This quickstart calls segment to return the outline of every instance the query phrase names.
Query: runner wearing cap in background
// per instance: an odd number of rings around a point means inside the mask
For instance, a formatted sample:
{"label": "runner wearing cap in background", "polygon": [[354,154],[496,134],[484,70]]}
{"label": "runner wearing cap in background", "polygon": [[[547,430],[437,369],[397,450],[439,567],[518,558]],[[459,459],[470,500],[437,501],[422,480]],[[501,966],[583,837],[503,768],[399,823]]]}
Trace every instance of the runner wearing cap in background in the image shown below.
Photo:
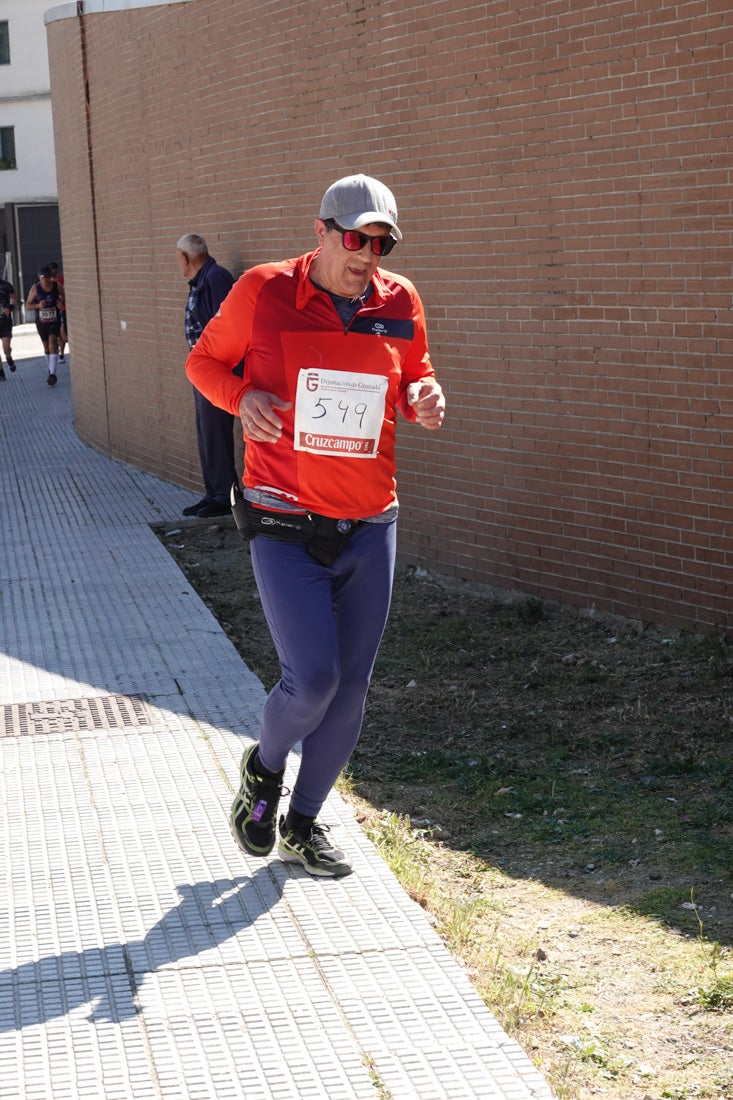
{"label": "runner wearing cap in background", "polygon": [[[258,742],[244,751],[240,788],[232,806],[231,827],[242,850],[255,856],[267,856],[279,835],[279,854],[285,861],[301,863],[311,875],[342,876],[352,871],[348,858],[331,841],[317,814],[350,757],[360,732],[368,686],[388,614],[394,569],[397,509],[394,448],[397,413],[429,430],[441,427],[446,403],[429,359],[423,306],[411,281],[378,267],[401,238],[394,195],[382,182],[363,174],[340,179],[325,191],[315,226],[318,248],[297,258],[254,267],[241,276],[189,355],[186,368],[190,380],[212,403],[241,417],[246,445],[242,503],[258,590],[281,665],[281,678],[265,701]],[[276,822],[287,757],[299,741],[303,753],[286,815]],[[232,375],[232,368],[244,358],[244,379]]]}
{"label": "runner wearing cap in background", "polygon": [[25,309],[36,311],[36,328],[42,341],[47,363],[47,382],[49,386],[55,386],[57,381],[58,353],[58,342],[60,331],[60,312],[64,307],[63,291],[52,277],[50,267],[44,266],[39,273],[39,281],[32,286],[25,304]]}

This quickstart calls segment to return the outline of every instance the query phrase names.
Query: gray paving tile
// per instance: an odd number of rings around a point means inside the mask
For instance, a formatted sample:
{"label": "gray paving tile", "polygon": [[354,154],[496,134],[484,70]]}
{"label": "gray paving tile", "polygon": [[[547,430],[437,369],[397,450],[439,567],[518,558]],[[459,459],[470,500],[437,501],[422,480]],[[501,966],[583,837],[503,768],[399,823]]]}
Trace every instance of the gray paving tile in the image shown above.
{"label": "gray paving tile", "polygon": [[227,813],[243,746],[255,733],[264,691],[148,526],[161,518],[174,523],[192,494],[95,453],[72,433],[68,374],[50,391],[37,355],[35,332],[28,325],[13,341],[19,368],[0,389],[0,507],[0,931],[0,1098],[74,1098],[249,1100],[357,1100],[384,1096],[500,1100],[550,1100],[550,1090],[516,1043],[506,1036],[441,943],[423,911],[407,897],[335,793],[323,811],[337,838],[355,853],[355,874],[340,882],[319,882],[277,860],[249,861],[228,835]]}

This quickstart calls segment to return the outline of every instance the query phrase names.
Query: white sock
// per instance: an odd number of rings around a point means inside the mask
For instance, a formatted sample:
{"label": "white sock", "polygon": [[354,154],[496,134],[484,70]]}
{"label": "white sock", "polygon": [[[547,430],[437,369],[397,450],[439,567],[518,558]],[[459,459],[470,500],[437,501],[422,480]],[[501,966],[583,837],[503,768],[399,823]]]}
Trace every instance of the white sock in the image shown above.
{"label": "white sock", "polygon": [[57,369],[58,361],[58,354],[49,354],[48,359],[48,366],[49,374],[55,374]]}

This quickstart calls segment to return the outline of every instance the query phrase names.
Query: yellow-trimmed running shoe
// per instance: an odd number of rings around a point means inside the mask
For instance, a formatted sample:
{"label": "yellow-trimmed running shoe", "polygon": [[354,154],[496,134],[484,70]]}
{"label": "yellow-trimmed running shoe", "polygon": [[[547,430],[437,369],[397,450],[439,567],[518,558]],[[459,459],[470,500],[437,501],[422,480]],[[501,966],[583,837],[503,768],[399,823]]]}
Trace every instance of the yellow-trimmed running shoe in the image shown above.
{"label": "yellow-trimmed running shoe", "polygon": [[283,815],[279,823],[280,838],[277,855],[285,862],[300,863],[310,875],[325,877],[340,877],[350,874],[353,868],[344,853],[332,845],[327,836],[328,826],[319,824],[314,819],[306,818],[297,825],[288,824],[287,820]]}
{"label": "yellow-trimmed running shoe", "polygon": [[274,846],[276,837],[276,817],[279,800],[283,793],[283,771],[276,775],[263,775],[258,772],[259,758],[257,754],[258,745],[254,744],[244,752],[241,764],[241,785],[232,805],[230,821],[232,833],[240,848],[250,855],[267,856]]}

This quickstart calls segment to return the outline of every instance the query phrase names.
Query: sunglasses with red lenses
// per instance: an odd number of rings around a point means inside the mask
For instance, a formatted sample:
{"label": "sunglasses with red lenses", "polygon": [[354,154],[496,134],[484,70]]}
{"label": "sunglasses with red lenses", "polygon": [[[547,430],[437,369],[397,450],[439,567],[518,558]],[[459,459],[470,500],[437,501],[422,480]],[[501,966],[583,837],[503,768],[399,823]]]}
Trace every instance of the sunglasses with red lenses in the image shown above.
{"label": "sunglasses with red lenses", "polygon": [[385,236],[371,236],[355,230],[348,230],[343,228],[333,219],[326,219],[325,224],[331,229],[335,229],[341,234],[343,246],[349,251],[358,252],[369,243],[373,254],[379,257],[388,256],[397,242],[391,235]]}

